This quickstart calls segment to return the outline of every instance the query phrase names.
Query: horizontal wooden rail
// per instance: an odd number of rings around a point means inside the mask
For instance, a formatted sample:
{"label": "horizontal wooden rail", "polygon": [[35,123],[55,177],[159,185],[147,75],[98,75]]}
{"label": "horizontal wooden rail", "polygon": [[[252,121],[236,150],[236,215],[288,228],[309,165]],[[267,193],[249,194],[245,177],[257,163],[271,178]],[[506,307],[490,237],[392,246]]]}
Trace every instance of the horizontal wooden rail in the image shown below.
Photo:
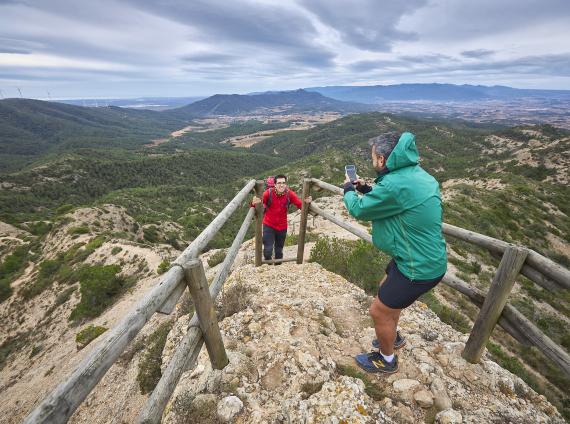
{"label": "horizontal wooden rail", "polygon": [[334,223],[348,231],[353,234],[368,242],[372,243],[372,238],[370,234],[366,231],[354,225],[347,222],[341,218],[338,217],[329,212],[328,213],[312,203],[311,202],[309,210],[326,219]]}
{"label": "horizontal wooden rail", "polygon": [[311,178],[311,181],[314,186],[321,188],[342,196],[344,194],[344,190],[343,189],[339,187],[322,181],[315,178]]}
{"label": "horizontal wooden rail", "polygon": [[[558,289],[570,289],[570,271],[553,261],[532,250],[529,249],[529,254],[520,273],[544,288],[551,290],[554,283]],[[503,254],[509,243],[484,235],[449,224],[443,223],[442,230],[444,234],[477,245],[495,253]],[[322,181],[315,178],[310,178],[313,185],[339,195],[343,195],[344,191],[342,188],[336,186]]]}
{"label": "horizontal wooden rail", "polygon": [[[521,273],[531,280],[544,287],[548,285],[547,280],[543,277],[536,273],[538,272],[546,276],[560,288],[565,289],[570,289],[570,270],[566,269],[560,265],[532,250],[528,249],[529,252]],[[485,248],[493,253],[503,254],[509,243],[449,224],[443,223],[443,233],[453,237],[479,246]]]}
{"label": "horizontal wooden rail", "polygon": [[[515,308],[507,303],[498,321],[499,325],[521,343],[534,346],[555,363],[570,377],[570,357],[566,351],[547,336]],[[450,275],[446,275],[441,282],[465,295],[472,303],[481,308],[485,300],[485,295],[462,280],[456,277]]]}
{"label": "horizontal wooden rail", "polygon": [[[522,344],[535,346],[547,357],[557,364],[566,374],[570,377],[570,357],[567,352],[553,341],[517,310],[507,302],[498,320],[498,324]],[[562,266],[532,250],[527,249],[528,253],[520,273],[548,290],[570,289],[570,271]],[[444,223],[442,229],[445,234],[487,249],[492,253],[502,255],[510,244],[500,240]],[[473,303],[480,307],[484,304],[485,295],[468,285],[458,278],[446,275],[442,281],[447,285],[466,295]],[[354,231],[356,227],[341,219],[327,212],[323,211],[312,203],[309,209],[365,240],[371,242],[371,236],[360,231]],[[312,178],[312,185],[327,190],[339,195],[343,195],[343,189],[328,183]]]}
{"label": "horizontal wooden rail", "polygon": [[[144,296],[115,327],[102,337],[94,351],[87,356],[64,382],[60,384],[25,418],[24,423],[28,424],[37,423],[65,423],[117,359],[127,345],[138,333],[150,318],[172,295],[173,291],[182,288],[176,300],[184,289],[183,272],[181,266],[173,266],[161,278],[156,286],[147,292]],[[222,226],[245,199],[254,186],[255,181],[251,180],[245,186],[224,209],[210,224],[188,247],[177,259],[175,263],[181,265],[198,255],[212,239]]]}
{"label": "horizontal wooden rail", "polygon": [[[189,324],[187,332],[178,346],[171,360],[158,383],[139,415],[137,422],[147,424],[160,422],[164,410],[183,372],[192,367],[202,347],[204,341],[199,325],[197,314],[194,314]],[[255,208],[250,208],[221,266],[209,289],[212,300],[217,297],[229,273],[255,214]]]}
{"label": "horizontal wooden rail", "polygon": [[[195,258],[205,249],[208,244],[218,232],[225,223],[243,202],[255,186],[255,180],[250,180],[244,187],[226,206],[212,221],[206,228],[179,257],[175,260],[174,264],[183,265],[190,260]],[[171,294],[161,307],[160,312],[169,314],[173,311],[178,300],[186,286],[184,282],[180,281],[178,285],[173,289]]]}

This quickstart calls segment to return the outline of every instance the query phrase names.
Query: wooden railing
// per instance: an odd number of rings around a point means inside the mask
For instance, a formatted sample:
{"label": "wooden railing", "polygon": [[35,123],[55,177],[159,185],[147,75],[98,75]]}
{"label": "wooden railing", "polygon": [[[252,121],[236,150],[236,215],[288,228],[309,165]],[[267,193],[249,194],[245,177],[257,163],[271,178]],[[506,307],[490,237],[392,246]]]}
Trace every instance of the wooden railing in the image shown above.
{"label": "wooden railing", "polygon": [[222,367],[227,361],[213,312],[212,299],[216,298],[229,273],[236,256],[256,212],[253,208],[250,208],[215,278],[207,291],[203,266],[197,257],[254,189],[259,196],[264,184],[251,179],[243,188],[174,262],[170,269],[162,276],[158,282],[121,321],[100,340],[92,353],[83,360],[66,380],[55,388],[25,419],[23,423],[62,423],[66,422],[125,349],[155,312],[169,313],[173,311],[180,296],[188,285],[190,289],[197,311],[190,321],[187,332],[178,346],[162,377],[139,415],[137,422],[144,423],[160,423],[163,411],[183,372],[192,367],[202,347],[205,336],[208,350],[213,366]]}
{"label": "wooden railing", "polygon": [[[470,301],[481,308],[463,352],[463,357],[470,362],[475,363],[479,361],[493,329],[497,323],[508,333],[522,344],[535,346],[547,357],[557,364],[566,375],[570,377],[570,357],[564,349],[555,343],[513,307],[507,303],[508,296],[514,284],[516,276],[520,273],[547,290],[570,290],[570,271],[558,264],[534,251],[451,225],[443,223],[443,234],[483,247],[495,255],[501,255],[501,261],[494,277],[487,296],[458,278],[446,275],[441,282],[467,296]],[[302,211],[297,261],[301,264],[304,248],[300,242],[305,239],[306,225],[306,213],[310,211],[336,224],[362,239],[371,243],[372,239],[368,232],[322,209],[311,203],[308,208],[304,207]],[[343,196],[343,189],[314,178],[305,180],[303,186],[303,198],[309,195],[311,187],[318,191],[323,189]]]}
{"label": "wooden railing", "polygon": [[[298,239],[297,257],[266,261],[262,260],[262,223],[263,209],[260,204],[249,210],[209,289],[199,255],[230,217],[246,199],[252,190],[260,197],[263,190],[263,181],[250,180],[234,198],[184,251],[157,283],[122,320],[99,341],[93,352],[82,361],[68,378],[54,389],[25,419],[24,423],[65,423],[155,312],[171,314],[181,294],[188,286],[195,305],[196,312],[191,319],[186,333],[177,347],[160,380],[137,418],[137,423],[158,423],[169,400],[183,372],[193,368],[205,341],[213,368],[223,368],[228,362],[213,308],[213,301],[221,290],[253,218],[257,216],[255,230],[255,265],[296,260],[298,264],[303,262],[307,221],[309,211],[336,224],[366,241],[372,242],[370,234],[365,230],[347,222],[313,204],[303,202]],[[481,309],[464,351],[464,357],[471,362],[477,362],[496,322],[522,343],[535,346],[556,363],[570,376],[570,359],[567,353],[505,301],[519,272],[548,290],[570,288],[570,271],[533,251],[444,223],[443,232],[447,235],[478,245],[503,256],[487,297],[458,278],[446,276],[443,282],[466,296]],[[319,190],[324,189],[340,195],[343,189],[316,179],[304,179],[301,198],[309,196],[312,189]]]}

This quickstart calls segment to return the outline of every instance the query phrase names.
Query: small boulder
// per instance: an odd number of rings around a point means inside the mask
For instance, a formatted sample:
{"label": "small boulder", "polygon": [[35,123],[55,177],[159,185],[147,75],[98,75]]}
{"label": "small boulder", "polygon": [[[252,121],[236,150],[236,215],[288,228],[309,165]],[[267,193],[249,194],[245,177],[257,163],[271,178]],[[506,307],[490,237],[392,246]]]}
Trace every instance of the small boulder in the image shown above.
{"label": "small boulder", "polygon": [[236,396],[229,396],[224,398],[218,403],[217,408],[217,414],[219,419],[223,422],[231,422],[241,411],[243,407],[243,402]]}
{"label": "small boulder", "polygon": [[394,381],[393,386],[396,391],[401,392],[405,392],[411,390],[420,385],[420,382],[416,380],[408,379],[402,379]]}
{"label": "small boulder", "polygon": [[419,406],[423,408],[430,408],[433,404],[434,403],[432,393],[427,390],[423,389],[414,394],[414,399]]}
{"label": "small boulder", "polygon": [[462,424],[462,414],[457,411],[452,409],[448,409],[438,413],[435,418],[435,422],[439,424]]}

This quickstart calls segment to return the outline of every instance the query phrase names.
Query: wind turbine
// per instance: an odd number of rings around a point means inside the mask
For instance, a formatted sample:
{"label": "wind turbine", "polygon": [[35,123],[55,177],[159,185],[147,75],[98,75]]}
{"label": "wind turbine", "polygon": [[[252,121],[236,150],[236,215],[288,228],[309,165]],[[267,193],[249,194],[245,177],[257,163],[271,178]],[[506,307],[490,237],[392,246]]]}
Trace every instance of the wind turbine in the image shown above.
{"label": "wind turbine", "polygon": [[20,95],[20,98],[23,98],[22,92],[20,88],[18,86],[17,89]]}
{"label": "wind turbine", "polygon": [[4,96],[2,90],[0,90],[0,98],[3,99],[4,99]]}

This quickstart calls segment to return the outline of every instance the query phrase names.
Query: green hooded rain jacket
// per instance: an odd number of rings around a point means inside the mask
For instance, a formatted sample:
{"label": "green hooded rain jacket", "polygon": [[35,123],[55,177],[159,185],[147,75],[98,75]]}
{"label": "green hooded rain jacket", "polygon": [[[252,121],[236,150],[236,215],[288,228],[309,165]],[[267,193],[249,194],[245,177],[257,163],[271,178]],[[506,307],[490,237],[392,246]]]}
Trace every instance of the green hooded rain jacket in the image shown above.
{"label": "green hooded rain jacket", "polygon": [[446,244],[442,234],[442,207],[439,186],[436,180],[418,165],[419,157],[415,142],[415,137],[412,133],[406,132],[401,135],[397,144],[387,160],[388,173],[378,177],[371,191],[360,197],[354,190],[344,194],[344,202],[350,214],[359,220],[372,221],[372,237],[374,246],[393,257],[400,271],[411,280],[424,280],[437,278],[446,273],[447,265]]}

